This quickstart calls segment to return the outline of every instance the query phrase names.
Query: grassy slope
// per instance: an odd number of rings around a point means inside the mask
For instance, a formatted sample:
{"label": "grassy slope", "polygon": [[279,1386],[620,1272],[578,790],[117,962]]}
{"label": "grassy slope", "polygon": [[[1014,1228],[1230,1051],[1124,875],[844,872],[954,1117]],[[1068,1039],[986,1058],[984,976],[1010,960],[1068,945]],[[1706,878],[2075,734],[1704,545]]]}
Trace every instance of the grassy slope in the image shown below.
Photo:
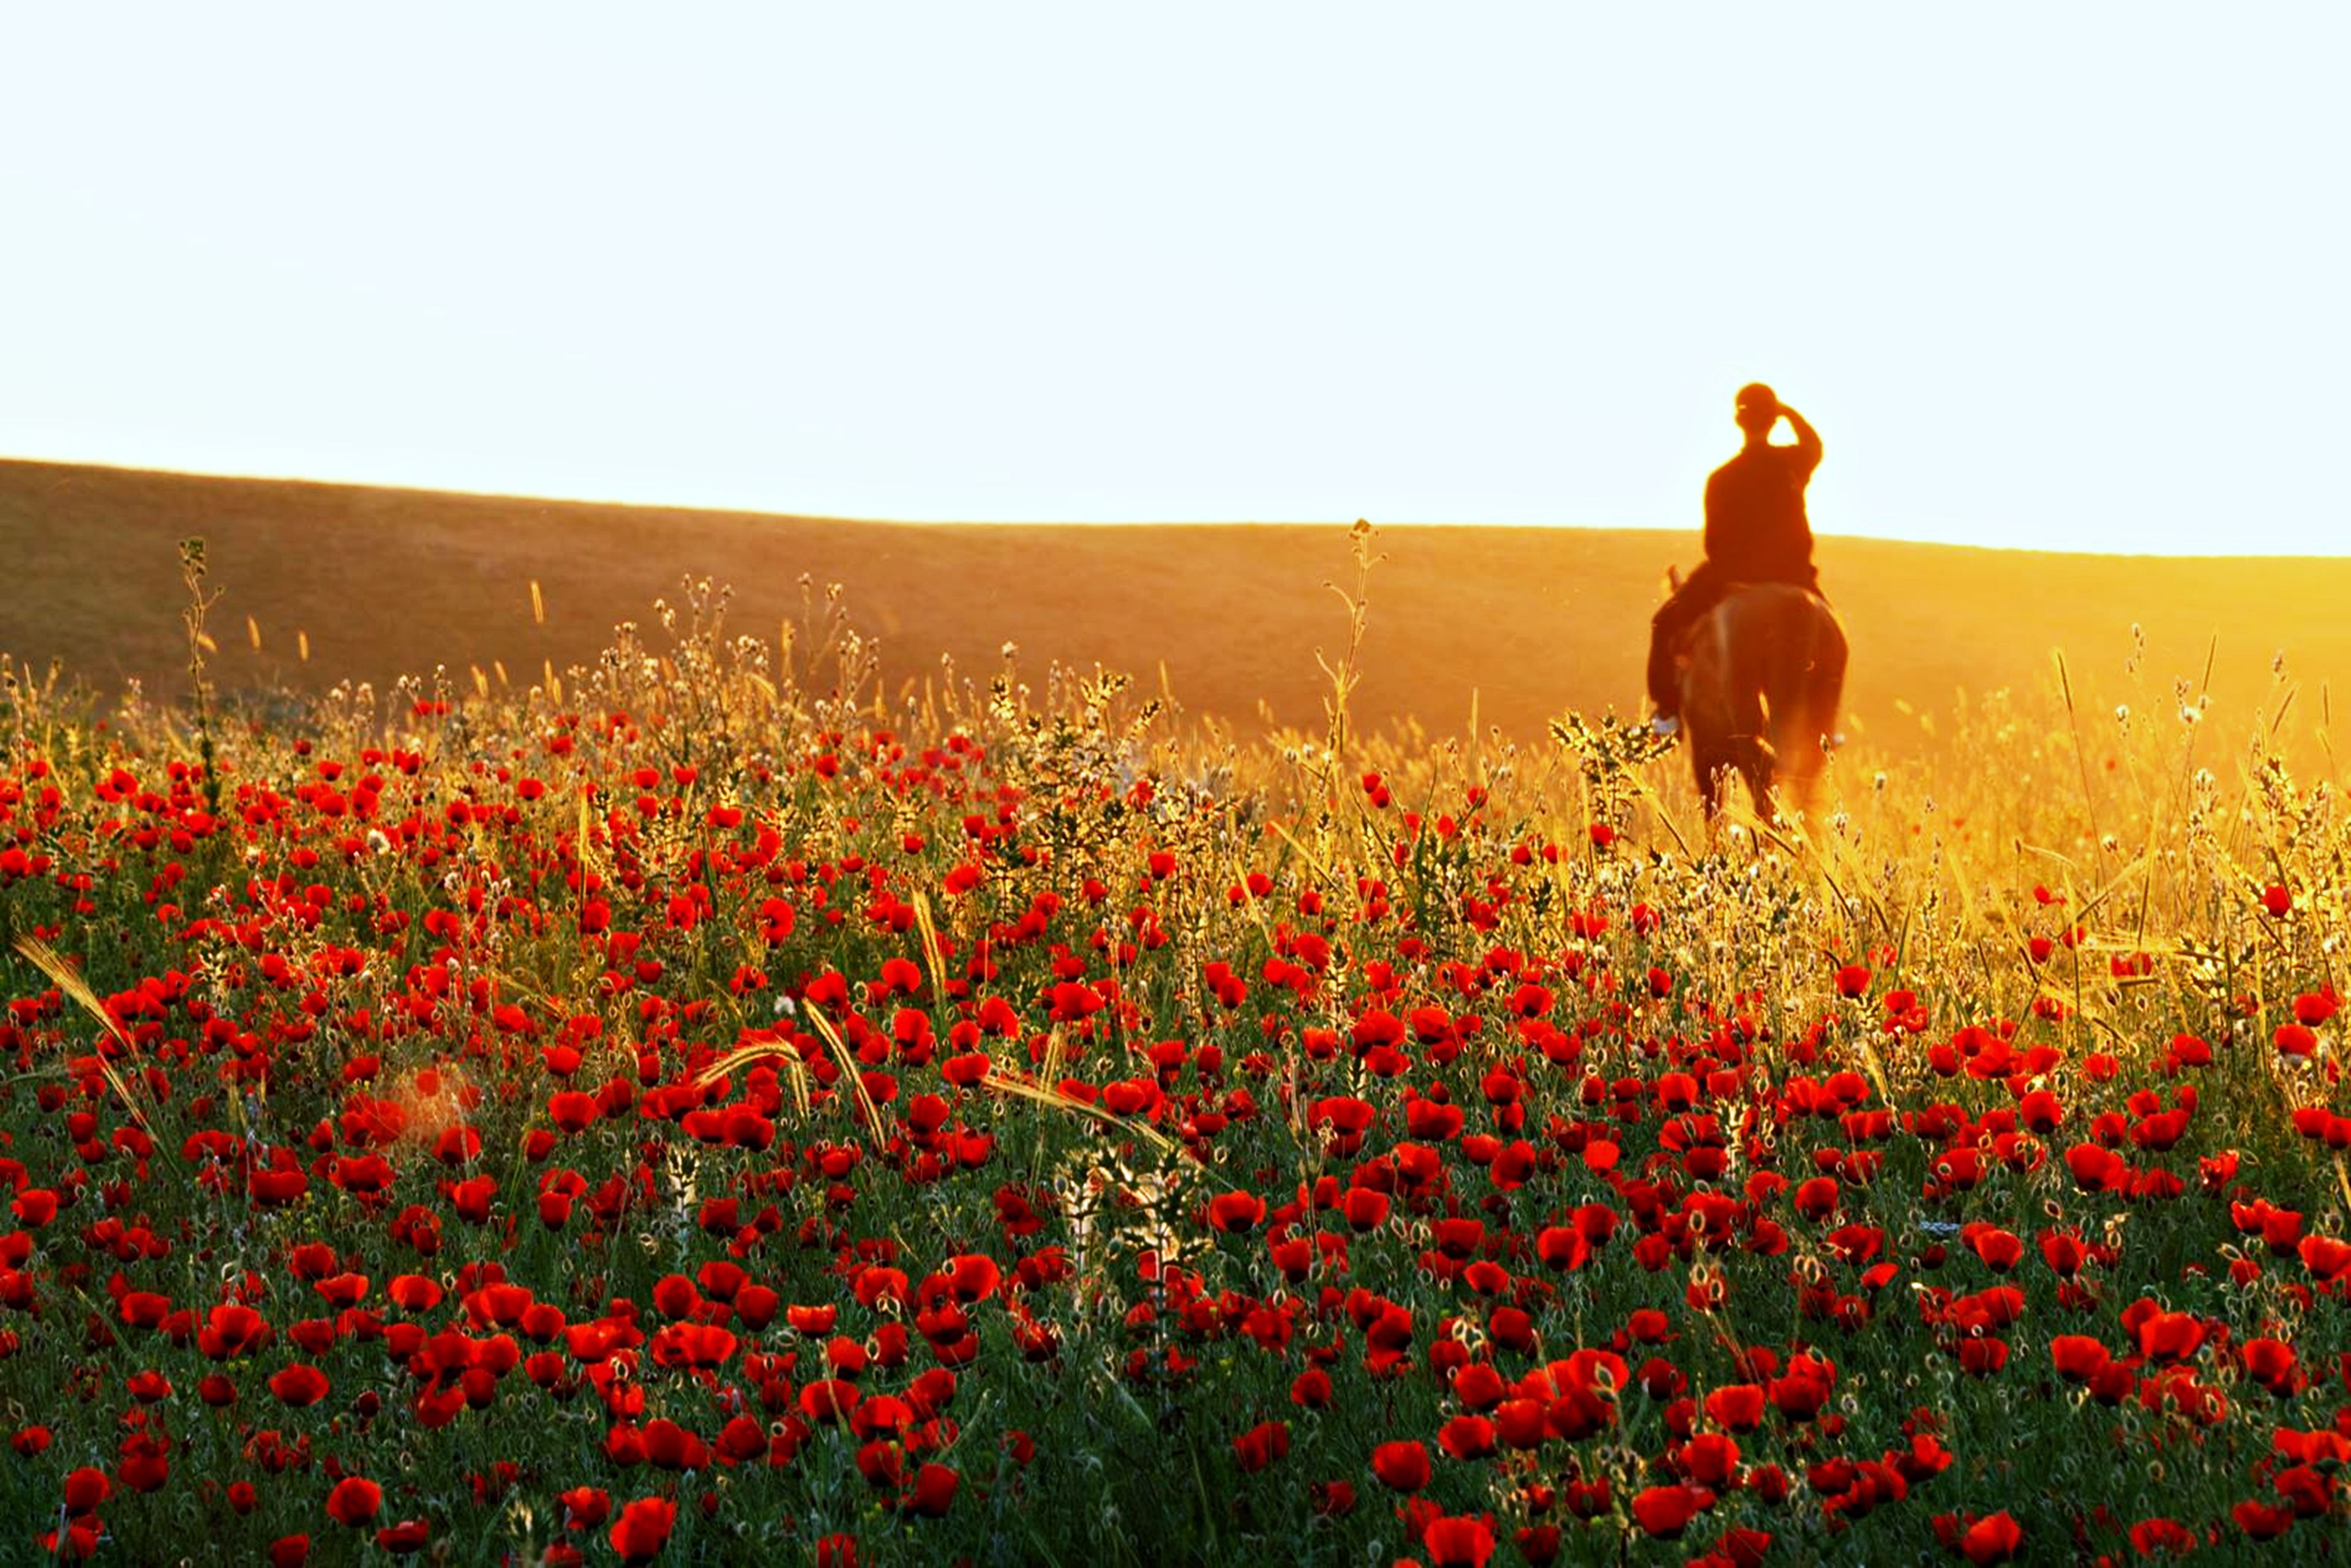
{"label": "grassy slope", "polygon": [[[909,525],[568,503],[0,461],[0,555],[12,568],[0,611],[0,652],[41,666],[54,656],[103,691],[131,674],[167,693],[183,679],[174,540],[196,532],[209,538],[223,686],[376,680],[446,663],[461,688],[497,660],[518,683],[592,656],[618,620],[651,621],[650,604],[692,572],[735,585],[732,630],[768,636],[800,606],[799,577],[841,583],[858,627],[881,637],[889,686],[935,674],[941,652],[984,677],[1009,639],[1032,681],[1050,660],[1106,664],[1155,686],[1160,662],[1186,708],[1249,722],[1265,703],[1280,723],[1315,723],[1322,685],[1312,654],[1342,636],[1342,609],[1320,584],[1348,570],[1343,526],[1063,527]],[[2281,647],[2305,686],[2351,671],[2351,632],[2336,608],[2351,597],[2351,559],[2178,559],[2043,554],[1827,538],[1819,557],[1855,647],[1848,706],[1869,737],[1899,751],[1920,738],[1897,699],[1931,713],[1948,710],[1956,693],[2043,679],[2053,646],[2111,697],[2137,622],[2147,630],[2150,691],[2199,670],[2217,632],[2216,694],[2231,702],[2259,697]],[[1561,709],[1635,706],[1646,625],[1666,562],[1695,558],[1695,532],[1399,527],[1384,528],[1358,710],[1376,722],[1414,715],[1432,730],[1458,731],[1478,690],[1481,719],[1526,737]],[[549,621],[532,622],[531,580],[542,584]],[[308,631],[310,662],[296,662],[296,631]]]}

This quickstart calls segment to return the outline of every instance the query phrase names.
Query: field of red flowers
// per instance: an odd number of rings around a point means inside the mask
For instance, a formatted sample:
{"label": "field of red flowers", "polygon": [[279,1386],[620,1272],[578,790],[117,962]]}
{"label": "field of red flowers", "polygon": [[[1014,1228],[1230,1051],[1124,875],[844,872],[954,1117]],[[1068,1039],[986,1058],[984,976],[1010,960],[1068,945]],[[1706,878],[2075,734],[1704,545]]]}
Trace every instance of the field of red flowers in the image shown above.
{"label": "field of red flowers", "polygon": [[837,620],[781,646],[723,635],[718,597],[691,594],[655,648],[626,634],[598,667],[529,691],[344,693],[318,706],[77,709],[19,678],[0,717],[0,1559],[183,1562],[1425,1563],[2339,1560],[2351,1443],[2351,1193],[2334,986],[2351,885],[2338,803],[2181,695],[2177,724],[1994,699],[1933,767],[1839,762],[1809,829],[1698,825],[1673,768],[1622,730],[1570,720],[1548,754],[1352,736],[1339,665],[1330,733],[1259,746],[1176,736],[1106,679],[1001,677],[932,706],[878,705]]}

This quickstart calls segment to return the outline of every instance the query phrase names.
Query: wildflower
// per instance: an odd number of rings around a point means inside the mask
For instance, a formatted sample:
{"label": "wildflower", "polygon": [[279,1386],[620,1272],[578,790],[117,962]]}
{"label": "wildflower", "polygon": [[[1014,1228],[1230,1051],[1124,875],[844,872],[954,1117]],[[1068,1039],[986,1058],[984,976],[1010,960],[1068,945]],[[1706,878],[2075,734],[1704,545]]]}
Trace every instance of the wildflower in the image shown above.
{"label": "wildflower", "polygon": [[1441,1515],[1431,1520],[1422,1531],[1422,1546],[1429,1553],[1432,1568],[1484,1568],[1496,1549],[1491,1516],[1477,1518]]}
{"label": "wildflower", "polygon": [[644,1562],[657,1554],[668,1540],[674,1527],[677,1511],[675,1502],[662,1497],[645,1497],[626,1503],[607,1536],[611,1545],[626,1562]]}
{"label": "wildflower", "polygon": [[338,1522],[354,1528],[364,1526],[376,1517],[381,1508],[382,1498],[381,1489],[376,1482],[356,1476],[347,1476],[334,1486],[327,1500],[326,1512]]}
{"label": "wildflower", "polygon": [[1290,1451],[1290,1435],[1288,1424],[1279,1421],[1266,1421],[1234,1438],[1233,1444],[1238,1464],[1244,1473],[1257,1473]]}
{"label": "wildflower", "polygon": [[1426,1447],[1416,1441],[1391,1441],[1378,1446],[1374,1449],[1371,1461],[1374,1473],[1382,1483],[1398,1491],[1416,1492],[1428,1484],[1431,1475],[1429,1458]]}
{"label": "wildflower", "polygon": [[303,1364],[294,1364],[276,1374],[268,1380],[271,1391],[284,1405],[298,1408],[317,1403],[329,1390],[328,1379],[317,1367]]}
{"label": "wildflower", "polygon": [[2014,1519],[2003,1510],[1992,1515],[1976,1520],[1968,1526],[1961,1536],[1960,1551],[1976,1568],[2012,1560],[2022,1540],[2022,1531]]}

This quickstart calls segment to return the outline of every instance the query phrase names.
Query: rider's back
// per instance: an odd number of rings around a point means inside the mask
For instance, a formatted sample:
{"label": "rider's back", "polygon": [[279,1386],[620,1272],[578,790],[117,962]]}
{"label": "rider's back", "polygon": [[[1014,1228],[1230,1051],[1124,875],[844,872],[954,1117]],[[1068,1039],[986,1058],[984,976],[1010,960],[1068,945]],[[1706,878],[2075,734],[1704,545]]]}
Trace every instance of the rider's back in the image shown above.
{"label": "rider's back", "polygon": [[1704,539],[1707,559],[1720,580],[1728,581],[1782,581],[1813,585],[1816,580],[1812,536],[1805,507],[1805,487],[1820,458],[1817,447],[1754,445],[1740,451],[1709,476],[1705,495],[1706,523]]}

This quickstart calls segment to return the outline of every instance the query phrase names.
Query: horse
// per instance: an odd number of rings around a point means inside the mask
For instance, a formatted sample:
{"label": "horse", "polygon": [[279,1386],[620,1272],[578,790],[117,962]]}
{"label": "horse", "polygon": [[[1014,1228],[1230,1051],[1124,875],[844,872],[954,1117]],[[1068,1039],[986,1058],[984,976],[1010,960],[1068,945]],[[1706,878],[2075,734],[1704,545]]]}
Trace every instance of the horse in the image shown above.
{"label": "horse", "polygon": [[1719,810],[1723,774],[1734,771],[1745,781],[1759,818],[1774,819],[1773,787],[1799,809],[1808,804],[1828,747],[1833,745],[1849,649],[1840,620],[1817,593],[1795,583],[1761,582],[1734,585],[1687,633],[1680,658],[1680,707],[1704,813],[1710,821]]}

